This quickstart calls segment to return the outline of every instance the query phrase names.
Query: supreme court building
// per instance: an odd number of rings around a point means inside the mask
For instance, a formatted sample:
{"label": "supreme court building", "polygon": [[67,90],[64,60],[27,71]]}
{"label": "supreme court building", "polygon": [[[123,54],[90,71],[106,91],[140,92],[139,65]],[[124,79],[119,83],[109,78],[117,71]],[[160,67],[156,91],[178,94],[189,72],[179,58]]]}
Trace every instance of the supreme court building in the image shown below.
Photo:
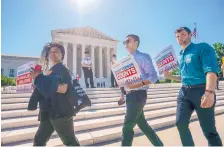
{"label": "supreme court building", "polygon": [[52,41],[60,42],[64,45],[65,51],[64,64],[76,75],[77,73],[80,77],[80,82],[84,87],[84,75],[82,70],[81,61],[84,57],[84,52],[88,50],[90,52],[92,60],[92,66],[94,81],[94,83],[95,87],[97,82],[105,82],[107,87],[109,87],[111,82],[110,83],[111,69],[111,60],[112,54],[116,54],[117,52],[117,47],[118,41],[111,37],[110,37],[99,31],[90,27],[81,27],[79,28],[53,30],[51,33],[52,37]]}

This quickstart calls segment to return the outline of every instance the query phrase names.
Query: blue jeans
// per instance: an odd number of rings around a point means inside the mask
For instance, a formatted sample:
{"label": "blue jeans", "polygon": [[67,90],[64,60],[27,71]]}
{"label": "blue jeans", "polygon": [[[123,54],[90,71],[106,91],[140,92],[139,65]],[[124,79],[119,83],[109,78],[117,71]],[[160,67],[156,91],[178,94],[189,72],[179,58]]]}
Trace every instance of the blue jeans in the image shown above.
{"label": "blue jeans", "polygon": [[177,100],[177,106],[176,121],[176,125],[178,129],[183,146],[194,146],[194,142],[191,133],[189,129],[189,122],[192,114],[194,110],[195,110],[198,116],[199,121],[203,132],[208,141],[208,145],[211,146],[222,146],[222,142],[220,137],[216,129],[215,124],[215,119],[214,110],[215,104],[210,108],[201,108],[200,106],[201,102],[201,98],[203,95],[205,91],[205,87],[195,88],[188,88],[182,87],[179,92],[179,94]]}

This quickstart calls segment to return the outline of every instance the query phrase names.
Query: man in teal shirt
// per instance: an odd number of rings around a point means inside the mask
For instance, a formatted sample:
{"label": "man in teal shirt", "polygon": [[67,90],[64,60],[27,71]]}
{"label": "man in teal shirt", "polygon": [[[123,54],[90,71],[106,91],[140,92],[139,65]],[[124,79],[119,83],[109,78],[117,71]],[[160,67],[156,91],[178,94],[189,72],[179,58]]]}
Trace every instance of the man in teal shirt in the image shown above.
{"label": "man in teal shirt", "polygon": [[216,99],[215,90],[218,71],[218,65],[214,49],[209,45],[205,43],[193,44],[191,40],[192,35],[190,29],[186,27],[181,27],[175,31],[176,38],[182,49],[179,56],[181,56],[179,70],[180,68],[180,76],[173,76],[168,72],[164,73],[165,77],[172,80],[181,81],[183,85],[179,93],[177,100],[177,104],[176,123],[180,136],[183,146],[194,146],[193,138],[189,129],[189,121],[194,110],[195,110],[198,116],[199,121],[203,132],[208,141],[209,146],[222,146],[222,142],[218,133],[215,126],[215,117],[214,110]]}

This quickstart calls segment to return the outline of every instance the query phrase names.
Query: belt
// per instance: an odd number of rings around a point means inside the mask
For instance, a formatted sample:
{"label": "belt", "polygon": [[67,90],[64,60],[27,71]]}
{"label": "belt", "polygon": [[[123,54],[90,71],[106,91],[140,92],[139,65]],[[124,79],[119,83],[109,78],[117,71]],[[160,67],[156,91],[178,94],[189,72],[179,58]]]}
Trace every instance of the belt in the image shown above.
{"label": "belt", "polygon": [[129,91],[126,91],[126,94],[130,94],[130,93],[142,91],[147,91],[145,90],[133,90]]}
{"label": "belt", "polygon": [[184,85],[181,87],[188,88],[202,88],[206,87],[206,84],[199,84],[197,85]]}

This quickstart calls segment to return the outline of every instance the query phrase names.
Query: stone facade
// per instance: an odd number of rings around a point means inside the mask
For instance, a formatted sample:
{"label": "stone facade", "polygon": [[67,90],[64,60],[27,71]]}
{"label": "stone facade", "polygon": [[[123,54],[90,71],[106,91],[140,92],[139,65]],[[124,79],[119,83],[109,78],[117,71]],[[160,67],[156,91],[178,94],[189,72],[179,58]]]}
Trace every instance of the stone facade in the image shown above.
{"label": "stone facade", "polygon": [[17,68],[22,65],[31,61],[36,61],[40,58],[36,57],[31,57],[21,56],[7,55],[3,55],[2,53],[1,58],[1,75],[3,75],[9,77],[16,77],[17,73]]}
{"label": "stone facade", "polygon": [[68,29],[60,30],[54,30],[51,32],[52,36],[52,41],[54,41],[59,42],[63,44],[65,49],[65,54],[64,63],[75,75],[79,73],[81,85],[84,85],[84,76],[81,65],[81,61],[84,57],[84,52],[88,50],[90,53],[92,58],[93,72],[95,86],[97,82],[105,82],[107,87],[110,85],[111,67],[110,63],[112,54],[116,54],[117,50],[117,45],[118,41],[90,27],[83,27],[81,28]]}

